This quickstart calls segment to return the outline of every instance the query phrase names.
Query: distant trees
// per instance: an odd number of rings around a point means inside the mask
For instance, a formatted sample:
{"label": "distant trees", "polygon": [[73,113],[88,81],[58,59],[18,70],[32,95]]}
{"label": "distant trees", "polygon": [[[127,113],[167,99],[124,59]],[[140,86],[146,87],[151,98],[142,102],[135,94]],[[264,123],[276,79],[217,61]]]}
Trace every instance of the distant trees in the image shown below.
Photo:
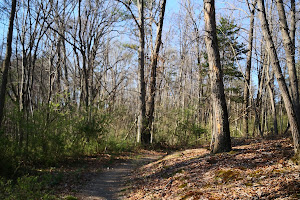
{"label": "distant trees", "polygon": [[[139,37],[138,59],[139,71],[139,94],[140,92],[139,101],[139,113],[138,120],[137,141],[142,143],[144,145],[149,145],[151,141],[152,127],[153,122],[154,118],[155,100],[156,93],[157,87],[156,83],[157,75],[157,69],[159,54],[162,42],[162,31],[163,27],[165,10],[166,6],[166,0],[158,1],[158,6],[155,7],[156,1],[149,1],[138,0],[136,4],[138,11],[138,19],[135,15],[131,7],[131,1],[127,2],[118,0],[120,2],[125,6],[133,19],[138,29]],[[145,71],[145,44],[146,35],[145,32],[149,26],[151,31],[154,24],[156,27],[156,34],[154,46],[150,46],[147,48],[150,52],[147,54],[150,58],[150,64],[151,68],[150,79],[147,87],[147,79]],[[146,8],[150,10],[150,23],[145,23],[145,12]],[[157,23],[154,18],[156,13],[153,14],[151,9],[157,9],[159,17]],[[150,38],[151,42],[154,38]],[[149,92],[147,96],[147,88]],[[152,32],[150,35],[152,36]],[[149,97],[147,100],[148,95]]]}
{"label": "distant trees", "polygon": [[[13,23],[3,23],[13,34],[8,33],[9,37],[2,36],[3,49],[9,53],[11,44],[11,59],[1,60],[4,66],[1,76],[0,117],[3,117],[0,133],[0,144],[14,153],[9,156],[26,160],[25,156],[31,155],[36,158],[46,157],[53,152],[61,152],[60,156],[103,151],[113,147],[122,148],[141,143],[147,147],[151,142],[161,146],[169,146],[199,144],[212,138],[212,152],[219,152],[231,150],[230,137],[257,137],[286,132],[288,120],[292,128],[295,150],[298,151],[299,105],[299,84],[296,65],[299,53],[296,49],[297,27],[296,12],[299,6],[293,1],[260,1],[254,0],[236,1],[223,5],[222,12],[215,17],[214,1],[205,0],[200,2],[196,0],[181,0],[178,10],[168,10],[166,0],[79,0],[75,1],[63,0],[43,1],[39,0],[17,1],[17,12]],[[0,9],[2,16],[10,16],[8,9]],[[2,1],[1,7],[10,7],[9,1]],[[266,2],[267,7],[262,7],[262,2]],[[256,12],[260,14],[256,21]],[[261,21],[262,27],[256,26]]]}

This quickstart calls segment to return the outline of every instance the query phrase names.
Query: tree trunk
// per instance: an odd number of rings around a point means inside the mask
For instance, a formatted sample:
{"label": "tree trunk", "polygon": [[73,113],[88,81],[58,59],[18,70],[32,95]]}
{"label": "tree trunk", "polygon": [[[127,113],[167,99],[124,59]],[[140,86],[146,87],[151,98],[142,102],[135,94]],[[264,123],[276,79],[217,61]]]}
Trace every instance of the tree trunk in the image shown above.
{"label": "tree trunk", "polygon": [[147,135],[151,135],[152,125],[154,117],[155,101],[156,89],[157,67],[159,52],[162,41],[161,42],[162,35],[162,31],[164,19],[165,10],[166,4],[166,0],[163,0],[161,6],[161,10],[160,14],[159,21],[156,38],[154,51],[151,57],[151,71],[150,90],[150,98],[148,106],[147,123]]}
{"label": "tree trunk", "polygon": [[3,69],[2,80],[0,95],[0,129],[3,120],[4,114],[4,109],[5,101],[6,91],[8,76],[9,68],[10,64],[10,60],[12,52],[12,45],[13,29],[13,25],[15,16],[16,8],[16,0],[12,0],[11,11],[10,15],[8,31],[7,35],[7,39],[6,52],[5,59],[3,65],[4,71]]}
{"label": "tree trunk", "polygon": [[[267,77],[267,86],[269,93],[270,100],[271,104],[273,119],[273,133],[276,135],[278,135],[278,129],[277,116],[277,112],[275,103],[274,90],[274,74],[272,73],[270,78],[269,71],[269,69],[267,69],[266,75]],[[268,68],[269,68],[269,61],[268,63]]]}
{"label": "tree trunk", "polygon": [[[263,132],[261,122],[260,120],[261,116],[261,112],[258,112],[262,110],[262,103],[263,89],[265,77],[265,63],[264,65],[265,59],[265,53],[262,54],[261,55],[261,64],[258,71],[258,87],[257,96],[255,104],[255,118],[254,131],[256,127],[257,127],[260,137],[263,137]],[[263,45],[261,48],[262,53],[264,50]]]}
{"label": "tree trunk", "polygon": [[138,0],[139,23],[138,25],[139,27],[139,50],[138,48],[139,55],[138,62],[139,60],[139,64],[140,87],[140,94],[139,99],[140,97],[140,103],[139,107],[140,111],[139,129],[141,129],[137,132],[140,132],[141,136],[141,141],[143,145],[148,145],[150,142],[151,135],[145,131],[146,129],[147,124],[146,113],[146,90],[145,77],[144,73],[145,73],[144,69],[145,47],[145,39],[144,18],[144,0]]}
{"label": "tree trunk", "polygon": [[283,99],[287,113],[289,121],[291,128],[294,144],[294,150],[296,154],[299,150],[299,129],[297,121],[296,115],[292,101],[283,75],[279,64],[279,61],[275,47],[271,34],[265,11],[264,1],[262,0],[258,0],[258,9],[259,17],[261,24],[262,30],[269,52],[270,56],[270,60],[277,80]]}
{"label": "tree trunk", "polygon": [[214,0],[204,0],[204,8],[205,30],[205,40],[207,51],[210,71],[211,87],[211,94],[213,111],[212,140],[212,152],[215,153],[229,151],[231,150],[231,143],[229,125],[227,109],[224,91],[223,76],[220,62],[220,58],[217,40],[216,32],[215,9],[215,4]]}
{"label": "tree trunk", "polygon": [[289,78],[291,89],[291,96],[290,94],[293,103],[298,123],[298,127],[300,127],[300,110],[299,99],[298,82],[296,69],[295,64],[295,51],[294,34],[295,29],[294,28],[295,25],[293,21],[294,16],[292,16],[291,31],[291,36],[289,33],[289,28],[287,22],[286,16],[282,0],[277,0],[277,7],[279,18],[281,33],[283,39],[283,43],[285,51],[286,58],[286,62],[288,69]]}
{"label": "tree trunk", "polygon": [[[254,18],[256,2],[255,0],[252,10],[249,11],[251,12],[250,23],[250,28],[248,38],[248,49],[247,56],[246,69],[245,76],[244,95],[244,115],[243,119],[244,129],[244,133],[247,138],[249,137],[249,130],[248,126],[249,112],[249,103],[250,83],[251,72],[252,58],[252,54],[253,42],[254,22]],[[250,9],[250,5],[249,8]]]}

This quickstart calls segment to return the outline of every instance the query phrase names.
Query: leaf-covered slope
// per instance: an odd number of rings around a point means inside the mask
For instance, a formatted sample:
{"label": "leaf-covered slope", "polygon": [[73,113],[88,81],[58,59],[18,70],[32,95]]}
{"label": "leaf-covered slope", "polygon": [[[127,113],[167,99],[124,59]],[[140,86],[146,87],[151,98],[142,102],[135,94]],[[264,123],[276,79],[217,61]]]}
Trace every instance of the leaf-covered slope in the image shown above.
{"label": "leaf-covered slope", "polygon": [[300,199],[300,180],[299,176],[300,172],[299,166],[290,161],[293,152],[290,139],[278,139],[276,140],[266,140],[262,141],[252,140],[245,141],[243,145],[234,147],[232,152],[212,155],[205,149],[194,149],[177,152],[167,156],[162,159],[141,168],[133,175],[129,188],[127,198],[130,199]]}

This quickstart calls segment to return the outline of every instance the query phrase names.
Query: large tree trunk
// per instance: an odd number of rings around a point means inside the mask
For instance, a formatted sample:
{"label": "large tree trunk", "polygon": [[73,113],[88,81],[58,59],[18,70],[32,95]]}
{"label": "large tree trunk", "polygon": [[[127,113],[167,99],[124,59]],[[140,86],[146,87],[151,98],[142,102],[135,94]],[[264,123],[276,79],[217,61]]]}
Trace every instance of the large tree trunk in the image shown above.
{"label": "large tree trunk", "polygon": [[248,2],[250,13],[251,11],[250,24],[250,28],[248,38],[248,47],[247,58],[245,76],[244,95],[244,115],[243,119],[244,129],[244,133],[246,137],[249,137],[248,119],[249,117],[249,103],[250,83],[251,72],[252,58],[252,54],[253,42],[254,22],[254,16],[255,12],[256,0],[255,0],[252,10],[251,10],[249,2]]}
{"label": "large tree trunk", "polygon": [[12,45],[13,29],[13,25],[15,16],[16,8],[16,0],[12,0],[11,11],[10,15],[8,31],[7,35],[7,39],[6,52],[5,59],[3,64],[3,68],[2,81],[0,95],[0,129],[1,127],[2,122],[4,115],[4,109],[7,83],[8,77],[8,73],[10,64],[10,60],[12,52]]}
{"label": "large tree trunk", "polygon": [[159,52],[162,41],[161,42],[162,34],[162,30],[163,26],[165,9],[166,5],[166,0],[163,0],[161,6],[161,10],[160,14],[158,27],[156,36],[155,47],[151,57],[151,71],[150,90],[150,99],[148,103],[148,107],[147,122],[147,134],[151,134],[152,125],[154,117],[155,101],[156,89],[157,67]]}
{"label": "large tree trunk", "polygon": [[289,121],[291,128],[294,144],[294,149],[296,154],[299,150],[299,129],[297,121],[296,115],[292,101],[286,84],[285,79],[282,73],[274,43],[271,34],[265,11],[264,0],[258,0],[258,9],[259,17],[261,24],[263,34],[269,51],[270,59],[276,78],[281,92],[287,113]]}
{"label": "large tree trunk", "polygon": [[138,57],[139,65],[140,90],[140,94],[139,99],[140,97],[140,101],[139,110],[140,108],[139,118],[138,122],[140,123],[138,127],[139,129],[138,131],[141,135],[141,141],[143,145],[146,145],[150,143],[151,135],[145,131],[146,129],[147,124],[146,113],[146,90],[144,70],[145,39],[144,20],[144,0],[138,0],[139,23],[139,42],[140,42],[138,51],[139,53],[139,59]]}
{"label": "large tree trunk", "polygon": [[205,30],[205,40],[207,51],[210,71],[211,87],[211,95],[213,111],[212,140],[212,152],[215,153],[229,151],[231,150],[231,143],[229,126],[228,115],[225,97],[224,90],[222,68],[221,70],[220,58],[217,40],[216,32],[215,9],[215,4],[214,0],[204,0],[204,8]]}
{"label": "large tree trunk", "polygon": [[287,22],[286,16],[282,0],[277,0],[277,8],[279,17],[281,33],[283,39],[283,43],[285,51],[287,67],[288,67],[289,78],[291,89],[291,97],[294,107],[298,123],[298,127],[300,127],[300,110],[299,99],[298,82],[296,69],[295,64],[295,50],[294,35],[295,27],[294,29],[295,24],[294,20],[294,16],[292,14],[291,32],[291,36],[289,33],[289,28]]}

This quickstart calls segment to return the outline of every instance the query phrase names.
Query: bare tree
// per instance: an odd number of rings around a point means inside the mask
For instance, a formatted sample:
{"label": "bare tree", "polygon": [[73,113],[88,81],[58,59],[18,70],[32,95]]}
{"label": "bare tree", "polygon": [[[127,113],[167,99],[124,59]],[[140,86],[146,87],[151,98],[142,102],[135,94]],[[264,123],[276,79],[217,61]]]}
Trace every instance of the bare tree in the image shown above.
{"label": "bare tree", "polygon": [[249,135],[248,125],[249,111],[249,99],[250,83],[251,73],[252,57],[253,41],[254,23],[256,0],[252,3],[250,5],[249,0],[247,0],[248,10],[249,8],[250,14],[250,27],[248,35],[248,48],[246,66],[245,76],[244,95],[244,116],[243,120],[244,128],[244,133],[246,136],[247,138]]}
{"label": "bare tree", "polygon": [[[271,104],[272,113],[273,121],[273,130],[275,135],[278,135],[277,111],[276,107],[274,91],[274,75],[273,70],[270,77],[269,66],[270,64],[268,61],[267,66],[268,64],[268,69],[266,71],[267,84],[267,88],[269,93],[269,97]],[[267,60],[269,61],[269,59]]]}
{"label": "bare tree", "polygon": [[[286,58],[286,62],[288,69],[289,79],[291,88],[291,92],[290,94],[294,107],[298,123],[298,127],[300,127],[300,112],[299,95],[298,84],[297,73],[295,63],[295,41],[294,37],[295,31],[294,13],[292,10],[292,17],[291,30],[289,30],[284,7],[283,2],[282,0],[276,0],[278,13],[279,17],[280,26],[281,34],[283,39],[283,43],[285,51]],[[294,1],[290,1],[292,2],[292,9],[295,9]]]}
{"label": "bare tree", "polygon": [[264,0],[259,0],[257,1],[258,5],[258,9],[259,17],[261,24],[262,30],[267,46],[268,52],[269,50],[270,59],[280,90],[282,94],[283,99],[287,113],[292,132],[293,139],[294,145],[294,149],[295,153],[298,153],[299,151],[300,146],[299,141],[299,129],[297,121],[296,112],[295,112],[293,103],[290,94],[280,67],[279,61],[271,33],[269,27],[268,21],[266,15],[265,9]]}
{"label": "bare tree", "polygon": [[[161,9],[159,18],[159,22],[158,24],[156,37],[154,50],[151,55],[151,71],[150,90],[150,96],[148,104],[147,123],[147,137],[149,137],[149,131],[150,132],[151,132],[153,120],[154,119],[155,99],[157,84],[156,86],[157,73],[157,69],[159,53],[162,41],[162,33],[164,18],[166,4],[166,0],[163,0],[160,7]],[[150,142],[149,138],[148,139],[149,141]]]}
{"label": "bare tree", "polygon": [[138,50],[139,56],[138,60],[139,62],[139,70],[140,94],[139,99],[140,97],[140,103],[139,107],[140,111],[139,116],[139,126],[138,135],[140,135],[141,140],[142,144],[149,144],[150,142],[150,133],[146,133],[147,120],[146,117],[146,94],[145,73],[145,69],[144,71],[145,63],[145,32],[144,5],[144,0],[137,0],[138,4],[137,4],[139,16],[138,28],[139,30],[139,46]]}
{"label": "bare tree", "polygon": [[13,31],[13,27],[16,9],[16,0],[12,0],[10,17],[9,22],[9,24],[7,36],[6,53],[5,58],[3,65],[3,70],[1,87],[0,96],[0,129],[1,127],[2,122],[4,115],[4,109],[6,92],[8,76],[9,69],[11,56],[12,52],[12,43]]}
{"label": "bare tree", "polygon": [[207,50],[209,66],[210,70],[211,92],[211,96],[213,112],[212,140],[212,152],[215,153],[227,151],[231,151],[231,142],[228,117],[226,102],[225,98],[223,80],[223,76],[221,66],[216,32],[215,9],[215,0],[204,0],[204,8],[205,30],[205,41]]}

